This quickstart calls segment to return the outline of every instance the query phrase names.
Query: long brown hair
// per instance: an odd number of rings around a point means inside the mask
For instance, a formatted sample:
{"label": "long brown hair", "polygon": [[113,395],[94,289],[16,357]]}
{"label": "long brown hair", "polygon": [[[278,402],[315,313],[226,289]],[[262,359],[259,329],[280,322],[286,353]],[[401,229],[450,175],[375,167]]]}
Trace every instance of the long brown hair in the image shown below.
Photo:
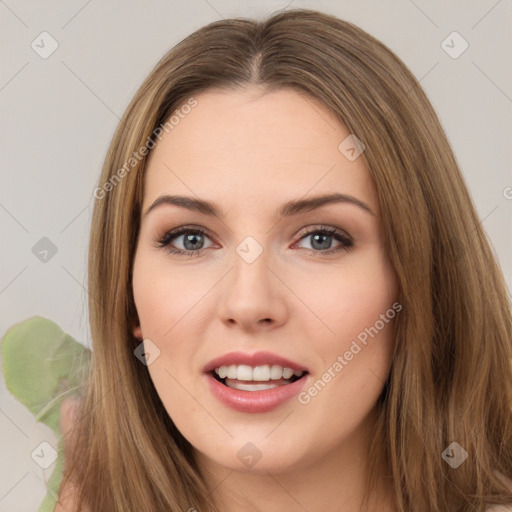
{"label": "long brown hair", "polygon": [[[78,440],[66,463],[66,473],[94,512],[217,510],[195,462],[191,445],[173,425],[151,381],[147,368],[133,354],[139,342],[132,333],[137,320],[132,291],[132,267],[139,228],[144,169],[150,149],[163,128],[172,129],[171,116],[194,102],[194,95],[211,88],[230,90],[255,84],[268,91],[289,87],[322,101],[365,146],[363,157],[377,189],[386,248],[398,280],[401,309],[395,324],[396,343],[391,371],[378,402],[378,415],[368,460],[373,461],[367,484],[371,490],[379,473],[392,479],[399,511],[483,511],[491,503],[512,503],[512,496],[502,477],[512,478],[512,329],[511,308],[500,269],[485,235],[442,126],[422,88],[400,59],[379,41],[352,24],[320,12],[298,9],[278,13],[260,22],[241,18],[216,21],[194,32],[167,53],[142,84],[127,109],[110,144],[95,196],[89,255],[89,305],[93,355],[77,427]],[[442,456],[454,441],[467,452],[469,458],[455,470]]]}

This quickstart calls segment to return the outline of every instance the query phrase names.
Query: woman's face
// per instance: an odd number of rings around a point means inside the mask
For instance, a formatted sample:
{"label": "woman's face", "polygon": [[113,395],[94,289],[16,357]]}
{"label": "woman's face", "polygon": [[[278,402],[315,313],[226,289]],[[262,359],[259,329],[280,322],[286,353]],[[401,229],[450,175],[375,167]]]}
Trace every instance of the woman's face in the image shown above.
{"label": "woman's face", "polygon": [[[156,389],[170,417],[186,439],[194,446],[202,460],[232,469],[282,472],[307,465],[325,456],[347,454],[369,431],[368,423],[389,372],[393,345],[393,318],[398,312],[396,280],[383,246],[378,199],[355,140],[322,103],[291,89],[282,89],[260,97],[257,88],[234,92],[207,91],[195,96],[198,103],[163,136],[153,151],[146,171],[141,224],[134,265],[133,288],[140,325],[134,333],[145,340],[144,348],[150,353],[148,368]],[[339,194],[340,201],[307,202],[314,198]]]}

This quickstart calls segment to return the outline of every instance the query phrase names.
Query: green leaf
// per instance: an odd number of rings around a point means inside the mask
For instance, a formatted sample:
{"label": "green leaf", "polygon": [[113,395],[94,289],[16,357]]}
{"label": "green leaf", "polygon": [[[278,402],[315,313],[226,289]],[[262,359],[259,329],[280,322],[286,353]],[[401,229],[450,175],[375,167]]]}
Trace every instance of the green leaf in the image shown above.
{"label": "green leaf", "polygon": [[58,457],[53,471],[47,485],[48,492],[40,507],[39,512],[53,512],[57,501],[64,464],[64,445],[59,427],[61,402],[67,397],[80,394],[80,388],[83,384],[83,379],[90,362],[91,351],[81,345],[51,320],[36,316],[14,326],[5,334],[0,347],[3,360],[3,372],[7,389],[34,415],[37,422],[42,422],[51,428],[59,439]]}

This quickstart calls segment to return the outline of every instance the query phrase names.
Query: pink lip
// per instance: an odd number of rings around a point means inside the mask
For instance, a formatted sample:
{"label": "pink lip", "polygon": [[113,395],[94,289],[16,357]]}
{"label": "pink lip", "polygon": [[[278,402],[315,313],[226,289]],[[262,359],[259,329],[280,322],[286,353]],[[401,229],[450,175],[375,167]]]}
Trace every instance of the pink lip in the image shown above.
{"label": "pink lip", "polygon": [[211,361],[204,367],[203,372],[208,373],[221,366],[238,365],[247,365],[252,367],[266,365],[277,365],[289,368],[295,371],[299,371],[308,372],[307,368],[293,361],[269,352],[262,351],[253,354],[249,354],[241,352],[232,352],[219,357]]}
{"label": "pink lip", "polygon": [[291,399],[298,394],[305,385],[310,375],[305,375],[295,382],[270,389],[261,391],[246,391],[234,389],[226,386],[214,378],[212,373],[206,373],[204,377],[207,381],[211,392],[220,402],[230,408],[240,412],[251,413],[259,413],[271,411]]}
{"label": "pink lip", "polygon": [[248,365],[252,367],[266,365],[277,365],[297,371],[309,372],[306,367],[288,359],[266,351],[261,351],[253,354],[249,354],[241,352],[232,352],[219,357],[209,362],[204,368],[205,376],[211,392],[221,403],[233,409],[241,412],[258,413],[270,411],[296,396],[304,386],[307,379],[307,375],[292,383],[261,391],[247,391],[230,388],[217,380],[212,373],[216,367],[234,365]]}

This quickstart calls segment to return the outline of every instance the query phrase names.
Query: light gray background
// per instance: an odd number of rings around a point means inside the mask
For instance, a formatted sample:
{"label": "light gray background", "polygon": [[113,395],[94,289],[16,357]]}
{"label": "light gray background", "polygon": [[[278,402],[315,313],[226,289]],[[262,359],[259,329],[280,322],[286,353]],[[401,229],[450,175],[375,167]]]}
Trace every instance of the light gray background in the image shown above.
{"label": "light gray background", "polygon": [[[261,17],[284,8],[305,7],[322,10],[353,22],[387,44],[418,77],[440,117],[475,202],[481,220],[500,261],[510,291],[512,280],[512,177],[512,72],[511,0],[447,1],[406,0],[324,1],[279,1],[191,0],[187,2],[155,1],[150,2],[78,0],[36,2],[32,1],[0,0],[1,68],[0,86],[1,124],[1,156],[0,221],[2,251],[0,257],[0,337],[12,325],[37,314],[51,319],[85,345],[89,346],[86,300],[86,255],[94,189],[110,139],[123,112],[138,86],[167,50],[196,29],[214,20],[238,16]],[[43,439],[56,447],[56,439],[46,426],[34,423],[34,417],[6,391],[3,377],[0,381],[0,512],[36,511],[46,492],[44,483],[55,466],[43,471],[29,455]],[[455,30],[470,44],[467,50],[455,60],[444,51],[440,43]],[[40,57],[30,45],[45,30],[58,42],[58,48],[47,60]],[[32,247],[44,236],[57,246],[57,253],[44,264],[32,253]]]}

